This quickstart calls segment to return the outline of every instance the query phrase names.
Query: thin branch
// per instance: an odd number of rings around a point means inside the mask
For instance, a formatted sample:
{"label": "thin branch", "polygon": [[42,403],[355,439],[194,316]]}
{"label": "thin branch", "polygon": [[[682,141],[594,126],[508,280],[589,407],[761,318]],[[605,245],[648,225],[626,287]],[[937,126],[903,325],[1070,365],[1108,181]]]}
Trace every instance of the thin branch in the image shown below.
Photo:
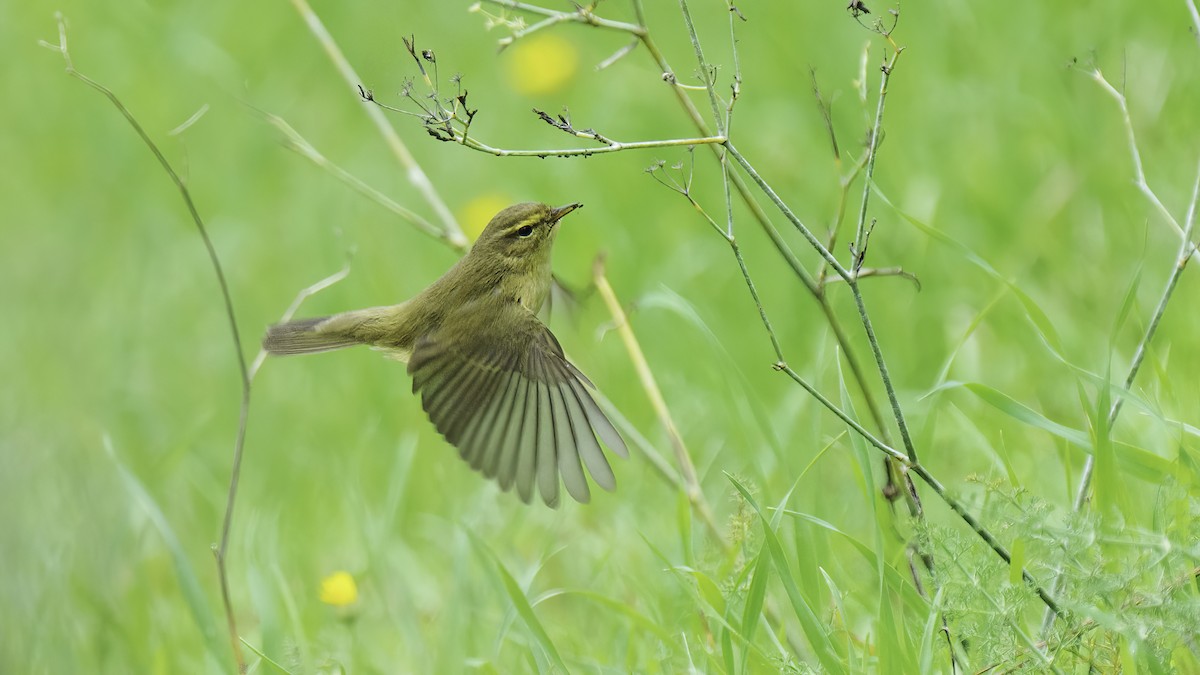
{"label": "thin branch", "polygon": [[[852,268],[854,272],[854,278],[842,277],[849,282],[880,376],[893,411],[893,415],[906,451],[914,462],[920,462],[913,442],[884,358],[857,281],[857,277],[866,254],[870,229],[866,226],[869,195],[872,186],[885,105],[887,86],[896,63],[903,52],[902,48],[895,51],[890,61],[881,67],[882,74],[875,118],[868,149],[863,195],[856,231]],[[912,497],[919,502],[919,497],[912,491]]]}
{"label": "thin branch", "polygon": [[784,216],[830,266],[844,281],[852,282],[851,274],[830,252],[824,245],[800,219],[736,148],[732,143],[728,142],[724,146],[751,179]]}
{"label": "thin branch", "polygon": [[[786,374],[844,422],[871,444],[886,454],[906,464],[910,463],[908,457],[874,436],[860,424],[808,382],[788,365],[781,345],[766,312],[732,231],[733,226],[731,201],[727,179],[725,184],[728,224],[723,230],[686,189],[675,188],[676,192],[687,198],[695,209],[730,246],[769,338],[777,360],[772,366],[775,370]],[[725,164],[723,174],[727,177],[733,174]]]}
{"label": "thin branch", "polygon": [[524,28],[513,31],[511,35],[498,41],[499,43],[499,50],[503,51],[505,49],[518,39],[529,35],[540,30],[554,26],[570,19],[569,15],[562,14],[555,16],[550,16],[543,20]]}
{"label": "thin branch", "polygon": [[610,145],[588,148],[554,149],[532,149],[524,150],[497,148],[483,143],[473,138],[460,135],[456,129],[453,140],[471,149],[501,157],[571,157],[580,156],[585,157],[624,151],[666,147],[692,146],[724,143],[726,139],[720,136],[673,139],[633,142],[623,142],[611,141]]}
{"label": "thin branch", "polygon": [[1133,164],[1135,185],[1169,225],[1174,229],[1177,235],[1183,236],[1183,229],[1178,222],[1147,183],[1144,171],[1143,165],[1125,95],[1112,86],[1098,68],[1091,71],[1090,75],[1101,87],[1105,91],[1116,100],[1120,110],[1127,139],[1129,153]]}
{"label": "thin branch", "polygon": [[[442,199],[427,176],[381,111],[375,106],[366,106],[367,115],[376,126],[391,151],[404,169],[407,179],[421,194],[441,220],[443,230],[456,247],[465,247],[468,241],[446,204]],[[291,0],[294,6],[314,36],[324,49],[342,78],[352,89],[356,89],[361,81],[324,25],[305,0]]]}
{"label": "thin branch", "polygon": [[559,20],[579,23],[607,29],[625,32],[639,36],[643,34],[645,30],[641,25],[611,20],[596,16],[588,6],[576,5],[576,12],[563,12],[512,0],[485,0],[489,4],[548,17],[553,17]]}
{"label": "thin branch", "polygon": [[[285,323],[291,320],[305,301],[310,297],[345,279],[349,273],[351,268],[349,258],[343,268],[331,275],[301,290],[280,318],[278,323]],[[250,367],[250,378],[253,379],[269,354],[266,350],[260,349]]]}
{"label": "thin branch", "polygon": [[905,454],[893,448],[877,438],[814,387],[805,380],[786,363],[781,361],[772,366],[777,370],[785,373],[811,395],[822,405],[832,412],[870,444],[888,456],[910,467],[914,466]]}
{"label": "thin branch", "polygon": [[230,597],[226,561],[234,505],[237,492],[244,447],[251,391],[251,380],[243,350],[230,290],[218,255],[188,188],[168,160],[131,112],[111,90],[76,70],[70,56],[67,40],[66,20],[61,13],[56,13],[59,35],[59,45],[41,43],[60,52],[66,66],[66,72],[103,95],[114,105],[153,155],[175,186],[203,242],[218,283],[234,350],[240,378],[241,396],[238,427],[234,445],[233,464],[219,544],[213,548],[216,560],[231,646],[239,672],[245,674],[247,667],[242,651]]}
{"label": "thin branch", "polygon": [[595,71],[600,71],[606,69],[614,64],[622,58],[632,52],[641,42],[636,38],[631,41],[595,66]]}

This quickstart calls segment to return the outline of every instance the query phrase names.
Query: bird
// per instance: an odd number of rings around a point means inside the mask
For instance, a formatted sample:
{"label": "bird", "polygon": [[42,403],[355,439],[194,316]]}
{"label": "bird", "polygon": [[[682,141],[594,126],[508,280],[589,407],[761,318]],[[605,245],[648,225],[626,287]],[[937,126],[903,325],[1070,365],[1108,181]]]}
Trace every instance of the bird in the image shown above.
{"label": "bird", "polygon": [[590,394],[595,385],[565,356],[559,341],[537,315],[548,296],[551,284],[551,252],[562,218],[583,206],[579,202],[553,208],[544,203],[526,202],[506,207],[492,218],[468,252],[441,277],[407,302],[270,325],[261,343],[265,351],[274,355],[311,354],[365,344],[407,364],[413,390],[435,428],[469,465],[507,491],[514,488],[522,501],[529,504],[537,490],[545,504],[555,509],[560,503],[560,483],[573,500],[586,504],[592,495],[584,469],[596,485],[612,492],[616,479],[600,442],[619,457],[629,457],[624,440]]}

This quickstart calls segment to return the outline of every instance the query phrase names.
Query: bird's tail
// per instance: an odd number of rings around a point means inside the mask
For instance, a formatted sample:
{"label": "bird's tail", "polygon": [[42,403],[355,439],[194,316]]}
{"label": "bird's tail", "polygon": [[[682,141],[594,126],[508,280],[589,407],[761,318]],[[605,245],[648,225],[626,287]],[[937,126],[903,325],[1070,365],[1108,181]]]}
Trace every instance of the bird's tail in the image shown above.
{"label": "bird's tail", "polygon": [[273,355],[290,355],[314,353],[339,349],[355,345],[361,342],[351,331],[346,330],[346,315],[306,319],[271,325],[262,341],[262,348]]}

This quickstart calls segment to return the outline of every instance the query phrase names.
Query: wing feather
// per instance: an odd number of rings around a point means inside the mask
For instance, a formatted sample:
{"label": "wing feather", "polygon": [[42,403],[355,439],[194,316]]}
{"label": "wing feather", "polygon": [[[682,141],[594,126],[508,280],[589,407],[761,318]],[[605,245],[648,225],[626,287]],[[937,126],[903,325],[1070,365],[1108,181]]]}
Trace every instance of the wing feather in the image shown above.
{"label": "wing feather", "polygon": [[536,361],[539,382],[538,419],[538,433],[536,449],[536,467],[539,490],[546,504],[552,507],[557,506],[559,499],[559,482],[558,471],[559,439],[557,431],[557,420],[558,408],[551,394],[550,373],[544,358],[539,356]]}
{"label": "wing feather", "polygon": [[[591,499],[587,476],[607,491],[615,488],[615,477],[601,443],[618,456],[628,457],[627,446],[589,393],[590,381],[566,359],[556,338],[529,310],[515,302],[484,311],[477,304],[448,315],[444,323],[453,329],[436,330],[418,340],[408,363],[414,391],[420,393],[423,407],[436,427],[472,468],[497,481],[503,491],[514,488],[521,499],[529,503],[536,492],[552,508],[560,502],[560,487],[579,503]],[[514,334],[528,339],[512,340]]]}
{"label": "wing feather", "polygon": [[593,480],[601,487],[610,491],[615,488],[615,478],[588,422],[584,406],[578,395],[583,386],[576,381],[570,380],[560,385],[560,389],[572,410],[572,417],[575,423],[577,447],[577,453]]}
{"label": "wing feather", "polygon": [[502,384],[506,382],[510,371],[505,367],[497,367],[489,369],[478,369],[485,374],[463,397],[456,408],[447,411],[447,419],[444,434],[449,442],[466,451],[467,447],[463,444],[467,433],[472,427],[472,423],[478,421]]}
{"label": "wing feather", "polygon": [[482,472],[490,441],[494,446],[493,433],[494,426],[502,425],[503,421],[498,419],[501,410],[509,400],[518,377],[514,371],[501,372],[495,391],[485,403],[483,409],[476,412],[464,411],[474,415],[465,435],[463,446],[468,449],[470,466],[476,470]]}

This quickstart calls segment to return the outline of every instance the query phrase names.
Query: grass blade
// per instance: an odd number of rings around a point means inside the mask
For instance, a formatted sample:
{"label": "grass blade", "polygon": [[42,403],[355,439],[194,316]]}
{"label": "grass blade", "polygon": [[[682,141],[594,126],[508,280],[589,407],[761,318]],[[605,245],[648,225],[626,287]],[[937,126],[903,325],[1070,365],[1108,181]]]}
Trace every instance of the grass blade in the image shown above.
{"label": "grass blade", "polygon": [[801,593],[792,574],[783,547],[770,522],[750,493],[739,481],[727,474],[728,479],[757,513],[763,525],[764,536],[771,558],[803,631],[819,662],[828,672],[839,673],[845,672],[845,664],[836,652],[835,646],[827,630],[821,624],[811,606]]}
{"label": "grass blade", "polygon": [[122,482],[130,496],[146,514],[162,538],[169,552],[179,585],[193,621],[201,633],[208,651],[218,663],[230,662],[230,657],[218,636],[220,632],[195,571],[190,562],[183,547],[164,513],[140,481],[118,458],[110,438],[106,435],[103,439],[104,448],[116,466]]}
{"label": "grass blade", "polygon": [[569,672],[558,651],[533,609],[525,593],[515,579],[495,553],[480,539],[473,533],[468,531],[472,543],[481,557],[491,561],[516,611],[535,640],[545,653],[550,662],[561,672]]}

